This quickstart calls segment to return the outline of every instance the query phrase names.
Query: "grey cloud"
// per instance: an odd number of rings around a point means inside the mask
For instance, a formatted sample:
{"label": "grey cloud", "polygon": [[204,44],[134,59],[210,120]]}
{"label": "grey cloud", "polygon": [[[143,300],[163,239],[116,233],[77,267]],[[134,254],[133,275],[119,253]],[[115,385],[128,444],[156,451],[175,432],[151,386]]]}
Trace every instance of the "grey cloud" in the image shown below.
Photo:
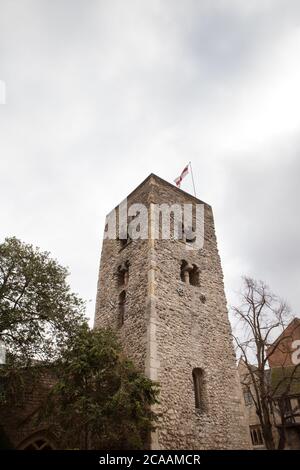
{"label": "grey cloud", "polygon": [[263,155],[259,155],[262,163],[253,165],[251,161],[251,153],[239,164],[234,163],[227,165],[227,190],[224,195],[226,202],[225,210],[226,214],[221,222],[224,240],[224,248],[228,257],[239,258],[236,267],[238,272],[232,274],[232,290],[239,274],[250,275],[266,281],[275,292],[290,303],[294,313],[299,315],[300,305],[298,295],[300,275],[300,248],[299,244],[300,222],[298,215],[298,206],[300,195],[299,183],[300,165],[300,145],[299,138],[290,136],[290,141],[273,149],[271,157],[267,164],[263,163]]}
{"label": "grey cloud", "polygon": [[[228,296],[234,300],[233,291],[239,287],[239,276],[247,271],[269,282],[271,286],[290,300],[296,313],[300,307],[296,292],[299,275],[299,263],[297,202],[300,196],[297,182],[299,141],[293,136],[299,129],[299,97],[280,67],[278,48],[285,48],[290,34],[299,35],[300,5],[298,1],[217,1],[175,0],[143,2],[139,1],[68,0],[0,0],[0,78],[7,83],[7,104],[0,107],[0,160],[1,239],[12,234],[49,250],[63,263],[70,266],[72,287],[86,298],[94,300],[102,230],[105,214],[150,173],[154,172],[171,181],[188,161],[192,159],[199,197],[212,204],[215,212]],[[268,89],[274,66],[282,83],[280,104],[294,100],[294,108],[278,109],[274,124],[267,113],[262,125],[256,125],[262,113],[262,100],[269,91],[271,95],[265,107],[276,100],[280,91]],[[291,71],[300,72],[293,53],[284,49]],[[183,189],[192,190],[191,182],[187,178]],[[285,95],[290,89],[294,93],[285,100]]]}

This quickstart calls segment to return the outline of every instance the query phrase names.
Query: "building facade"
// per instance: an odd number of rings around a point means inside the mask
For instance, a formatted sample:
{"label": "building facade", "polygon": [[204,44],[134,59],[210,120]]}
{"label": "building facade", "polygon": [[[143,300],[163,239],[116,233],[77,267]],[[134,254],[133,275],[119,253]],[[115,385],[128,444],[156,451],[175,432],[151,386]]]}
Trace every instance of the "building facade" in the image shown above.
{"label": "building facade", "polygon": [[[212,210],[210,206],[152,174],[126,198],[128,222],[138,221],[141,214],[138,204],[146,208],[147,232],[139,228],[143,236],[139,239],[126,231],[125,236],[120,229],[121,205],[111,213],[108,222],[116,216],[116,238],[104,238],[100,263],[95,320],[95,327],[116,327],[127,354],[146,375],[160,384],[160,402],[156,409],[159,418],[157,429],[152,435],[150,447],[154,449],[241,449],[250,447],[248,430],[245,424],[238,378],[224,291],[222,268],[218,251]],[[201,206],[203,227],[203,246],[198,249],[190,234],[194,227],[185,225],[185,220],[176,218],[176,214],[170,211],[170,237],[163,237],[162,217],[157,219],[162,204],[169,207],[175,204],[184,210],[186,204],[193,208],[192,225],[197,224],[197,206]],[[174,234],[179,222],[183,233],[179,240]],[[157,228],[154,219],[159,221],[158,236],[153,233]]]}
{"label": "building facade", "polygon": [[[270,368],[266,370],[265,376],[266,380],[266,389],[270,398],[269,403],[270,411],[272,419],[272,432],[276,448],[280,447],[282,437],[284,434],[283,449],[300,449],[300,365],[295,364],[294,356],[296,348],[295,340],[299,343],[300,337],[300,319],[295,317],[268,349],[268,361]],[[248,368],[241,358],[238,365],[238,371],[242,389],[244,401],[244,410],[246,422],[250,432],[252,449],[266,449],[259,418],[256,412],[255,399],[257,402],[257,397],[254,385],[252,380],[249,376]],[[254,378],[256,368],[253,364]]]}

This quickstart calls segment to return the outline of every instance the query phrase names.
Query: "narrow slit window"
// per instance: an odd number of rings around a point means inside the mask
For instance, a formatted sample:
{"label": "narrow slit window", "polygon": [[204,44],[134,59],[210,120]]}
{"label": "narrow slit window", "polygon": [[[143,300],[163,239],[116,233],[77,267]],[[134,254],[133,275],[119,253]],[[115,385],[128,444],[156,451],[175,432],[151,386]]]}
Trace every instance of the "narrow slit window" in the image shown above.
{"label": "narrow slit window", "polygon": [[127,245],[131,240],[130,234],[129,233],[127,228],[127,231],[125,230],[121,232],[119,237],[118,238],[120,245],[121,248],[126,247]]}
{"label": "narrow slit window", "polygon": [[121,327],[124,323],[125,314],[126,300],[126,292],[124,289],[119,295],[119,311],[118,326]]}
{"label": "narrow slit window", "polygon": [[125,262],[124,262],[119,266],[118,267],[117,275],[118,281],[118,286],[121,287],[127,287],[129,279],[129,262],[127,261]]}
{"label": "narrow slit window", "polygon": [[185,233],[184,224],[181,222],[179,222],[178,225],[178,239],[182,241],[186,240],[185,239]]}
{"label": "narrow slit window", "polygon": [[193,378],[194,390],[195,402],[195,406],[196,410],[200,410],[203,411],[204,409],[204,377],[203,370],[200,368],[194,368],[192,374]]}

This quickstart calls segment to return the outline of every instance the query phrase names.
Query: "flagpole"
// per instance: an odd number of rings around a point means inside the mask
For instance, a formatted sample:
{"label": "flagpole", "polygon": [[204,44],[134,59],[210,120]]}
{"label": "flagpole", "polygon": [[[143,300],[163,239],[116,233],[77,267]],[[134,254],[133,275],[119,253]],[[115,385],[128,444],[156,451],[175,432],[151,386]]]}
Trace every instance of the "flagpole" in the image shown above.
{"label": "flagpole", "polygon": [[196,193],[194,181],[193,172],[191,162],[190,160],[189,164],[191,171],[192,181],[193,185],[194,195],[196,198]]}

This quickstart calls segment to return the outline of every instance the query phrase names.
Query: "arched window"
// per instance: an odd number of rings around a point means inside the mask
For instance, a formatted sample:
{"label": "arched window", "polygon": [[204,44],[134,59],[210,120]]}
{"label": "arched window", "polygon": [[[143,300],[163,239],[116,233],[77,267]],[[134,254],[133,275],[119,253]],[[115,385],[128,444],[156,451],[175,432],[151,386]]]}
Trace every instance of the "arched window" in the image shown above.
{"label": "arched window", "polygon": [[124,262],[119,266],[118,267],[117,278],[118,276],[118,286],[121,287],[127,287],[127,286],[129,279],[129,262],[127,261],[125,262]]}
{"label": "arched window", "polygon": [[243,392],[245,405],[247,406],[251,406],[253,404],[253,400],[251,392],[249,389],[245,389]]}
{"label": "arched window", "polygon": [[121,327],[124,323],[125,312],[126,298],[126,292],[124,289],[119,295],[119,309],[118,322],[118,326]]}
{"label": "arched window", "polygon": [[191,244],[195,242],[196,240],[196,235],[194,231],[192,226],[185,226],[184,223],[180,222],[179,221],[178,228],[178,238],[184,242],[188,243],[186,244]]}
{"label": "arched window", "polygon": [[181,264],[180,275],[181,281],[194,286],[200,286],[200,270],[198,266],[194,264],[193,265],[184,260],[182,260]]}
{"label": "arched window", "polygon": [[126,237],[125,239],[123,238],[118,239],[120,240],[120,244],[121,248],[125,247],[127,245],[127,241]]}
{"label": "arched window", "polygon": [[23,450],[35,450],[39,451],[44,450],[54,450],[58,448],[55,444],[55,440],[46,430],[43,432],[39,432],[32,435],[28,438],[25,439],[18,447],[18,449]]}
{"label": "arched window", "polygon": [[181,281],[186,282],[184,283],[189,283],[189,266],[187,262],[188,261],[182,260],[181,265],[180,275]]}
{"label": "arched window", "polygon": [[200,284],[200,278],[199,280],[200,275],[200,271],[197,265],[193,264],[193,268],[192,269],[189,273],[189,276],[190,284],[194,286],[199,286]]}
{"label": "arched window", "polygon": [[193,231],[193,227],[189,226],[185,229],[185,237],[186,243],[187,243],[191,244],[195,242],[196,238],[195,233]]}
{"label": "arched window", "polygon": [[127,246],[127,245],[131,240],[130,234],[129,233],[125,231],[118,238],[119,244],[120,242],[120,247],[121,249]]}
{"label": "arched window", "polygon": [[204,384],[204,376],[203,369],[199,368],[194,368],[192,372],[194,388],[195,406],[196,410],[203,411],[205,407],[205,403]]}

